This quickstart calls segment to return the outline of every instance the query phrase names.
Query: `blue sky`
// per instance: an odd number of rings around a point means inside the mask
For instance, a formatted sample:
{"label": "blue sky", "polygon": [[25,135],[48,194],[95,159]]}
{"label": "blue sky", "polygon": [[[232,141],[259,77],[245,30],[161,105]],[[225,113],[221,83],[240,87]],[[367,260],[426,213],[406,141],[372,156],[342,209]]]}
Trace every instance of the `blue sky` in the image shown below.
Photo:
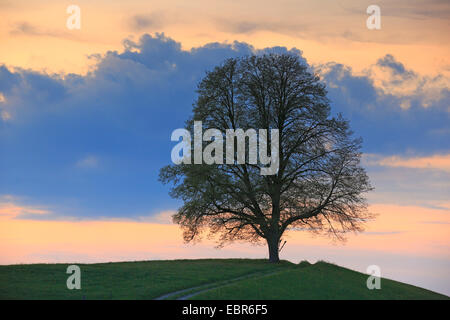
{"label": "blue sky", "polygon": [[[104,55],[94,54],[95,66],[87,75],[65,74],[50,74],[18,68],[0,67],[0,90],[2,94],[0,126],[0,195],[13,195],[23,204],[42,206],[51,210],[55,214],[43,216],[48,219],[57,219],[66,216],[79,219],[106,217],[123,217],[132,218],[175,208],[180,204],[168,196],[168,187],[160,184],[157,179],[159,169],[170,162],[170,151],[174,144],[170,140],[170,134],[174,129],[182,127],[190,114],[197,84],[207,71],[227,58],[270,51],[287,52],[287,48],[279,47],[257,50],[249,44],[236,42],[231,44],[212,43],[184,51],[180,43],[161,34],[151,35],[146,34],[137,41],[125,40],[122,52],[110,51]],[[311,66],[321,76],[327,85],[333,113],[341,112],[350,122],[356,136],[363,136],[363,152],[381,157],[394,155],[409,157],[420,157],[446,153],[450,148],[449,105],[449,91],[447,87],[439,87],[439,77],[422,76],[407,68],[392,55],[387,54],[361,73],[355,74],[349,66],[332,62]],[[398,93],[395,88],[403,88],[412,83],[412,90]],[[292,53],[301,55],[301,50],[291,49]]]}

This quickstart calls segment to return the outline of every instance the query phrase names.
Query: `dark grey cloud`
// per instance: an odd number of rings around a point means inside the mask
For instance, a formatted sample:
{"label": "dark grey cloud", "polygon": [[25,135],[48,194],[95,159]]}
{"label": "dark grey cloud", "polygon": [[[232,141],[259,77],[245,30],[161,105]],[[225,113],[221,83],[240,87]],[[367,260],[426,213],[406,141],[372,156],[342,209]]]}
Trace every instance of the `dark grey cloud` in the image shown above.
{"label": "dark grey cloud", "polygon": [[166,19],[164,14],[159,12],[158,13],[154,13],[142,14],[138,14],[131,16],[128,20],[128,24],[131,29],[138,32],[146,30],[147,31],[154,31],[159,29],[166,25]]}
{"label": "dark grey cloud", "polygon": [[375,2],[371,1],[361,1],[357,2],[341,1],[338,2],[339,6],[346,12],[359,15],[362,13],[366,14],[366,8],[370,5],[378,5],[381,10],[381,15],[387,17],[396,17],[420,20],[438,19],[449,20],[450,18],[450,8],[448,0],[398,0],[394,1],[386,0],[379,0]]}
{"label": "dark grey cloud", "polygon": [[286,21],[271,21],[267,19],[255,20],[242,20],[222,19],[218,19],[215,21],[219,30],[229,32],[235,34],[250,34],[255,32],[266,31],[283,34],[287,34],[298,37],[303,37],[308,29],[307,25],[299,22],[293,23]]}
{"label": "dark grey cloud", "polygon": [[393,71],[394,74],[402,76],[404,78],[411,78],[417,76],[417,74],[411,70],[406,70],[405,66],[394,58],[391,54],[387,54],[382,58],[379,59],[376,64],[377,66],[385,68],[388,68]]}
{"label": "dark grey cloud", "polygon": [[41,37],[43,36],[48,37],[63,38],[73,40],[80,40],[78,36],[73,32],[64,31],[58,30],[57,31],[53,30],[45,30],[27,22],[20,22],[15,24],[9,33],[13,36],[22,36],[20,35],[33,36]]}

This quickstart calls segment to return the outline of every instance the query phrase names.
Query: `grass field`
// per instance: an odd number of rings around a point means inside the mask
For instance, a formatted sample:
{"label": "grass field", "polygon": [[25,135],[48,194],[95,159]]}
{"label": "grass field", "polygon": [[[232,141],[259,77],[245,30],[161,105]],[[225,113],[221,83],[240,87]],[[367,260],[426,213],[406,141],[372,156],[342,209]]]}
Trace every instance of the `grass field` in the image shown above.
{"label": "grass field", "polygon": [[66,286],[67,274],[66,275],[67,264],[41,264],[0,266],[0,299],[152,299],[181,290],[188,290],[163,298],[170,299],[180,298],[199,299],[234,299],[238,300],[253,299],[448,299],[450,298],[421,288],[382,278],[380,290],[368,290],[366,286],[367,275],[324,262],[319,262],[313,265],[304,262],[298,265],[286,262],[275,265],[263,260],[241,259],[205,259],[199,260],[150,261],[94,264],[78,264],[81,269],[81,290],[68,290]]}
{"label": "grass field", "polygon": [[69,275],[65,273],[69,264],[42,264],[22,265],[0,266],[0,299],[153,299],[165,293],[237,277],[261,271],[268,271],[283,268],[291,263],[284,262],[279,265],[273,265],[264,260],[216,259],[199,260],[150,261],[140,262],[126,262],[94,264],[77,264],[81,269],[81,290],[67,290],[66,281]]}
{"label": "grass field", "polygon": [[289,300],[322,299],[428,299],[448,299],[448,297],[421,288],[386,279],[381,279],[381,290],[368,290],[366,286],[367,275],[331,264],[323,262],[319,262],[307,267],[291,269],[286,271],[256,278],[243,280],[226,286],[220,287],[197,295],[192,299],[285,299]]}

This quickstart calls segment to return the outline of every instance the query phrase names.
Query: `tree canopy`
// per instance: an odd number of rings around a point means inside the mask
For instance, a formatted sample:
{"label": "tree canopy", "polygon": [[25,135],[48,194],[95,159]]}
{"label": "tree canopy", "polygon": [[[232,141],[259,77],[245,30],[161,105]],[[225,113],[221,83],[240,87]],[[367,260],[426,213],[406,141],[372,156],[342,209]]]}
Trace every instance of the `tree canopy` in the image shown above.
{"label": "tree canopy", "polygon": [[367,175],[360,163],[361,138],[354,138],[348,122],[340,115],[332,116],[325,86],[307,64],[294,54],[265,54],[229,59],[206,74],[197,87],[198,96],[194,104],[192,117],[187,121],[186,129],[192,132],[194,121],[201,121],[205,129],[214,128],[224,132],[228,129],[279,129],[279,167],[274,175],[260,175],[261,164],[227,164],[224,160],[223,164],[172,164],[161,169],[160,180],[165,183],[172,182],[171,196],[181,199],[184,204],[173,217],[174,222],[183,228],[185,241],[191,241],[199,238],[204,230],[219,237],[219,246],[238,239],[253,242],[266,241],[269,249],[269,259],[273,262],[279,261],[279,250],[281,238],[286,231],[294,229],[326,234],[343,240],[345,232],[360,232],[364,224],[372,216],[367,210],[364,194],[372,189]]}

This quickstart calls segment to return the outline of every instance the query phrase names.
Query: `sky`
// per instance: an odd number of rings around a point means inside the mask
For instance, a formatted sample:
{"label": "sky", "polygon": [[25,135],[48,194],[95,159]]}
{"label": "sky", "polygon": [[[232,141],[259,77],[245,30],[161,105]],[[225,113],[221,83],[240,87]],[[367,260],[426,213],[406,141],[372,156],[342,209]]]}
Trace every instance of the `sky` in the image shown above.
{"label": "sky", "polygon": [[[375,188],[368,196],[369,209],[378,215],[361,234],[348,236],[347,242],[339,243],[298,231],[289,233],[281,257],[295,262],[325,260],[364,272],[369,265],[380,265],[382,276],[450,294],[450,40],[450,6],[446,0],[417,1],[205,1],[44,1],[0,0],[0,264],[47,262],[90,262],[181,258],[234,257],[267,258],[266,247],[240,243],[217,250],[209,239],[194,245],[184,245],[179,227],[171,223],[170,217],[182,203],[168,196],[169,187],[158,182],[159,169],[171,162],[171,131],[182,127],[191,114],[197,84],[207,71],[227,58],[269,52],[289,52],[305,59],[326,84],[333,114],[340,112],[348,119],[355,134],[363,138],[363,163]],[[369,30],[366,26],[367,6],[377,4],[381,10],[381,30]],[[81,29],[66,28],[67,6],[77,4],[81,10]]]}

